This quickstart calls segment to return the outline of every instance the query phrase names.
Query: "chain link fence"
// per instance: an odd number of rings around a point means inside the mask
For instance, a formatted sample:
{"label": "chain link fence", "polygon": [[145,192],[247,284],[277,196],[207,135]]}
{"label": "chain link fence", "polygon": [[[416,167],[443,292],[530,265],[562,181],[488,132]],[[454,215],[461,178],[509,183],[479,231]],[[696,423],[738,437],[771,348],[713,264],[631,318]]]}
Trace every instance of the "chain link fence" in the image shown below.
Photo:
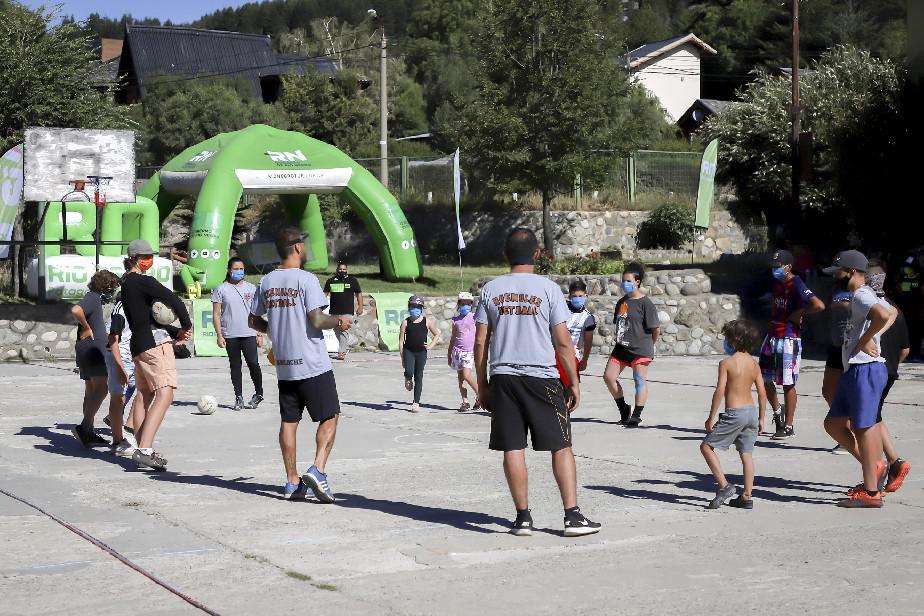
{"label": "chain link fence", "polygon": [[694,203],[697,195],[702,154],[697,152],[675,152],[639,150],[627,158],[614,158],[608,174],[599,182],[576,183],[576,198],[586,198],[625,206],[642,205],[670,198],[685,202]]}

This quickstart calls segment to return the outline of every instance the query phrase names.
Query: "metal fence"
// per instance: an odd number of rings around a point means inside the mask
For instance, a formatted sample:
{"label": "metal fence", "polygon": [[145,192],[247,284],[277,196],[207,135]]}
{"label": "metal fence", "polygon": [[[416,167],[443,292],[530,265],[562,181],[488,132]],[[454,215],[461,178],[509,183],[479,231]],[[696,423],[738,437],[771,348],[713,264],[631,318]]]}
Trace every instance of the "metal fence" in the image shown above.
{"label": "metal fence", "polygon": [[702,154],[697,152],[675,152],[639,150],[627,158],[614,158],[609,172],[602,181],[578,183],[576,193],[583,193],[584,197],[610,201],[626,201],[631,204],[648,195],[667,196],[672,195],[685,200],[695,200],[697,194]]}
{"label": "metal fence", "polygon": [[[389,179],[388,184],[391,191],[403,199],[409,199],[427,202],[451,202],[453,198],[453,156],[439,157],[390,157],[388,161]],[[355,159],[357,163],[379,178],[381,166],[381,158],[372,159]]]}

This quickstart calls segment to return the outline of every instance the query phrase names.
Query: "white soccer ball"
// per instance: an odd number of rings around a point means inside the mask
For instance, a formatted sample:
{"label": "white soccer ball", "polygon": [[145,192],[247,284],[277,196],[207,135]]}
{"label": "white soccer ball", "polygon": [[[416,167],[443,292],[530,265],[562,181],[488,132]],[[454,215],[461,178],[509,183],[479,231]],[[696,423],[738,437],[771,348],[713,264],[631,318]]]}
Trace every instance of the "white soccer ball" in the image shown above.
{"label": "white soccer ball", "polygon": [[198,409],[201,414],[211,415],[218,409],[218,401],[214,396],[206,395],[201,397],[197,404]]}
{"label": "white soccer ball", "polygon": [[168,325],[174,322],[177,317],[175,311],[164,303],[156,300],[152,305],[151,309],[152,317],[157,324],[164,325]]}

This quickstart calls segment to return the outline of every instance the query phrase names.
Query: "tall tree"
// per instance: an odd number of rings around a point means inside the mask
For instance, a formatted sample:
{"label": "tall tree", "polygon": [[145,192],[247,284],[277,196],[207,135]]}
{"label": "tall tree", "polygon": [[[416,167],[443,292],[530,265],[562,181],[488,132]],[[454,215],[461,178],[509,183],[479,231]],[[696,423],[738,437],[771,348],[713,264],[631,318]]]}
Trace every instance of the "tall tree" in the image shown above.
{"label": "tall tree", "polygon": [[600,30],[600,9],[597,0],[535,0],[529,3],[486,0],[481,8],[483,17],[476,44],[481,59],[474,80],[478,97],[467,108],[458,134],[469,156],[491,186],[501,190],[540,191],[543,204],[543,234],[545,249],[553,253],[555,241],[550,214],[552,196],[570,191],[577,174],[591,180],[604,174],[613,157],[638,146],[647,127],[621,121],[631,89],[623,69],[618,65],[616,44]]}
{"label": "tall tree", "polygon": [[0,90],[0,152],[22,141],[24,128],[30,126],[93,128],[115,128],[128,126],[129,108],[115,105],[113,98],[114,84],[94,81],[94,57],[91,37],[76,23],[54,25],[55,13],[42,9],[33,11],[16,2],[0,3],[0,72],[3,76],[3,86]]}

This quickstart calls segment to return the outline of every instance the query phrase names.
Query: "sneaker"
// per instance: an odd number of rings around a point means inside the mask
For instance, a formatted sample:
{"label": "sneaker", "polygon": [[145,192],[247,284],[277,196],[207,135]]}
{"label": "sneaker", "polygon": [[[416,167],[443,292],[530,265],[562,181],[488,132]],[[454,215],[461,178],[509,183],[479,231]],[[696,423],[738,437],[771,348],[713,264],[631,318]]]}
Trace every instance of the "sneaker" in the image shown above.
{"label": "sneaker", "polygon": [[627,427],[637,427],[642,421],[641,417],[641,413],[635,410],[627,420],[624,425]]}
{"label": "sneaker", "polygon": [[242,411],[245,407],[244,401],[242,396],[236,396],[235,403],[233,409],[235,411]]}
{"label": "sneaker", "polygon": [[481,410],[481,405],[479,400],[476,400],[472,409],[473,411],[477,411]]}
{"label": "sneaker", "polygon": [[331,503],[335,502],[335,498],[329,486],[326,474],[322,473],[313,465],[302,477],[303,482],[309,486],[318,500],[324,503]]}
{"label": "sneaker", "polygon": [[245,407],[249,409],[256,409],[260,403],[264,400],[263,396],[255,393],[252,397],[250,401]]}
{"label": "sneaker", "polygon": [[723,488],[718,489],[715,496],[707,506],[706,509],[717,509],[734,497],[736,493],[736,489],[735,486],[729,483]]}
{"label": "sneaker", "polygon": [[899,458],[891,465],[888,475],[888,480],[884,488],[886,492],[896,492],[902,485],[904,480],[911,470],[911,466],[909,462]]}
{"label": "sneaker", "polygon": [[533,527],[533,519],[532,521],[530,510],[527,510],[523,512],[518,512],[516,518],[511,527],[510,534],[517,536],[531,536]]}
{"label": "sneaker", "polygon": [[727,505],[734,508],[738,508],[750,510],[753,509],[753,499],[744,499],[743,495],[738,495],[737,497],[729,501]]}
{"label": "sneaker", "polygon": [[338,353],[337,355],[337,359],[340,361],[344,361],[346,356],[345,353]]}
{"label": "sneaker", "polygon": [[785,421],[783,409],[781,404],[773,414],[773,422],[775,427],[775,431],[777,434],[782,432],[785,428]]}
{"label": "sneaker", "polygon": [[473,410],[472,409],[471,405],[467,402],[463,402],[460,406],[458,410],[458,412],[467,412],[471,410]]}
{"label": "sneaker", "polygon": [[132,460],[137,463],[151,468],[158,471],[162,471],[166,470],[167,462],[161,455],[154,451],[149,454],[144,452],[140,449],[136,449],[132,456]]}
{"label": "sneaker", "polygon": [[877,492],[876,496],[870,496],[865,489],[861,489],[854,492],[848,499],[843,499],[837,503],[837,506],[844,508],[881,508],[883,505],[882,492]]}
{"label": "sneaker", "polygon": [[412,378],[405,377],[405,389],[408,391],[412,391],[414,386],[414,383]]}
{"label": "sneaker", "polygon": [[794,427],[790,426],[785,426],[782,430],[778,430],[771,438],[773,440],[784,440],[795,437]]}
{"label": "sneaker", "polygon": [[421,409],[419,404],[415,402],[415,403],[412,404],[411,408],[411,412],[414,413],[420,413]]}
{"label": "sneaker", "polygon": [[87,430],[80,424],[78,424],[73,427],[71,431],[74,436],[85,448],[89,449],[93,447],[108,446],[111,444],[108,440],[102,437],[93,429]]}
{"label": "sneaker", "polygon": [[289,500],[306,500],[309,488],[301,478],[297,484],[289,482],[286,483],[283,489],[284,497]]}
{"label": "sneaker", "polygon": [[128,438],[124,438],[117,444],[110,446],[110,452],[114,455],[128,456],[131,457],[137,449],[134,443],[128,440]]}
{"label": "sneaker", "polygon": [[[877,488],[880,492],[883,491],[889,476],[889,466],[887,462],[881,459],[877,464],[876,470],[877,482]],[[864,482],[861,482],[848,490],[846,495],[851,496],[859,492],[865,492],[865,486]]]}
{"label": "sneaker", "polygon": [[586,518],[578,509],[566,515],[564,519],[564,537],[582,536],[596,533],[600,531],[602,524],[593,522]]}
{"label": "sneaker", "polygon": [[830,453],[837,455],[849,455],[849,452],[842,447],[838,444],[833,447],[830,451]]}

